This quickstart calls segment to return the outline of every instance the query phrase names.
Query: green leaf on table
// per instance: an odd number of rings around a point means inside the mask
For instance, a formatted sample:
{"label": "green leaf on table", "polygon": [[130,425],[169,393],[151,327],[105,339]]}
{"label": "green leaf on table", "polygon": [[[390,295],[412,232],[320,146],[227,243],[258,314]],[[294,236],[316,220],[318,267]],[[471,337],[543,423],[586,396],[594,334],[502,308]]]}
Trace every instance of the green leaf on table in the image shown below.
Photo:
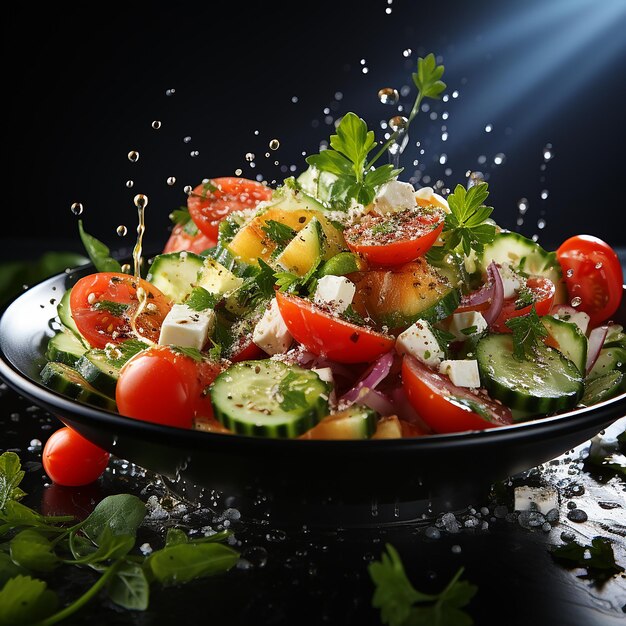
{"label": "green leaf on table", "polygon": [[60,564],[60,560],[54,552],[54,546],[45,536],[33,529],[27,529],[20,532],[10,540],[10,554],[13,562],[26,569],[41,572],[49,572],[53,570]]}
{"label": "green leaf on table", "polygon": [[0,626],[24,626],[35,623],[51,615],[56,609],[58,605],[58,599],[55,593],[47,588],[47,584],[44,581],[27,576],[19,576],[9,579],[0,592]]}
{"label": "green leaf on table", "polygon": [[[4,510],[0,512],[0,521],[2,524],[1,529],[6,526],[7,529],[25,526],[37,527],[46,525],[41,516],[31,509],[14,500],[9,500],[5,505]],[[0,529],[0,535],[4,534]]]}
{"label": "green leaf on table", "polygon": [[165,585],[172,585],[188,582],[192,580],[225,572],[232,568],[238,561],[239,553],[230,547],[217,543],[181,543],[153,552],[147,560],[147,565],[156,580]]}
{"label": "green leaf on table", "polygon": [[13,562],[9,553],[2,550],[0,550],[0,590],[4,586],[9,579],[21,575],[27,575],[28,571]]}
{"label": "green leaf on table", "polygon": [[19,488],[25,474],[21,467],[21,463],[18,455],[13,452],[4,452],[0,457],[0,511],[4,510],[6,503],[10,500],[20,500],[26,493]]}
{"label": "green leaf on table", "polygon": [[83,225],[82,220],[78,220],[79,233],[82,242],[90,258],[96,269],[100,272],[121,272],[121,264],[110,256],[110,249],[102,242],[85,231]]}
{"label": "green leaf on table", "polygon": [[106,525],[96,540],[97,548],[96,550],[85,555],[77,561],[81,563],[92,564],[99,563],[110,560],[120,559],[128,554],[135,544],[135,534],[114,534],[110,526]]}
{"label": "green leaf on table", "polygon": [[150,586],[145,574],[141,566],[135,563],[125,562],[116,572],[108,587],[108,596],[114,603],[128,610],[137,610],[142,611],[147,609],[149,604],[150,590]]}
{"label": "green leaf on table", "polygon": [[165,545],[167,547],[169,547],[189,542],[188,536],[183,530],[175,528],[169,528],[167,531]]}
{"label": "green leaf on table", "polygon": [[91,514],[86,518],[81,530],[93,541],[97,543],[105,528],[109,527],[113,535],[130,535],[134,537],[146,514],[146,506],[140,498],[130,494],[117,494],[105,498],[96,506]]}

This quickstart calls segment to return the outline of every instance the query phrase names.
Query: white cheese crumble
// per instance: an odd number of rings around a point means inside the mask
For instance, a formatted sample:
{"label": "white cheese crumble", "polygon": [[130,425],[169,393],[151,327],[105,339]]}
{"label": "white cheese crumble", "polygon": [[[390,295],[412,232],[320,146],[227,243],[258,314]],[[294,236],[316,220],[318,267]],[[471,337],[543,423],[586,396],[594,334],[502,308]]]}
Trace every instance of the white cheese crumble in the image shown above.
{"label": "white cheese crumble", "polygon": [[437,367],[445,356],[430,325],[427,321],[419,319],[413,324],[399,335],[396,340],[396,350],[400,355],[409,354],[431,367]]}
{"label": "white cheese crumble", "polygon": [[384,214],[414,208],[418,205],[417,204],[414,187],[410,183],[392,180],[381,186],[373,202],[374,207],[379,214]]}
{"label": "white cheese crumble", "polygon": [[439,367],[440,373],[447,375],[453,384],[460,387],[475,388],[480,387],[480,378],[477,360],[443,360]]}
{"label": "white cheese crumble", "polygon": [[449,332],[453,334],[458,341],[465,341],[469,336],[482,333],[487,328],[488,324],[484,317],[480,312],[474,311],[455,313],[452,317],[449,328]]}
{"label": "white cheese crumble", "polygon": [[286,352],[292,343],[293,339],[280,313],[276,299],[273,298],[269,306],[255,326],[252,339],[254,343],[268,354],[272,355]]}
{"label": "white cheese crumble", "polygon": [[326,275],[318,280],[314,298],[315,303],[330,306],[334,312],[341,313],[345,311],[351,303],[356,292],[356,287],[354,283],[344,276]]}
{"label": "white cheese crumble", "polygon": [[202,349],[213,330],[215,323],[215,312],[211,309],[197,311],[184,304],[174,304],[163,321],[158,341],[159,345],[172,345]]}

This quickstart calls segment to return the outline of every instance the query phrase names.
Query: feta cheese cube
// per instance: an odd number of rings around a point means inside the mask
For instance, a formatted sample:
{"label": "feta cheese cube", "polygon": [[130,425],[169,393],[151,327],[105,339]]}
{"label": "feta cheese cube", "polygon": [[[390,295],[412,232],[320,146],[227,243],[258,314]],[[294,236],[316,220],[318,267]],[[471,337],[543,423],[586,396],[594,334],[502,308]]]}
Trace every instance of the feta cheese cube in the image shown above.
{"label": "feta cheese cube", "polygon": [[336,312],[341,313],[345,311],[352,301],[356,291],[356,287],[353,282],[348,279],[344,276],[326,275],[319,279],[317,285],[314,297],[314,301],[319,304],[330,306]]}
{"label": "feta cheese cube", "polygon": [[215,312],[211,309],[197,311],[184,304],[174,304],[164,319],[162,324],[158,343],[162,345],[173,345],[196,348],[200,351],[204,346],[215,325]]}
{"label": "feta cheese cube", "polygon": [[255,326],[252,339],[254,343],[268,354],[272,355],[286,352],[292,343],[293,339],[280,313],[276,299],[273,298],[269,306]]}
{"label": "feta cheese cube", "polygon": [[417,205],[414,188],[410,183],[392,180],[383,185],[374,199],[374,206],[377,211],[382,214],[399,211],[409,208],[413,208]]}
{"label": "feta cheese cube", "polygon": [[[452,319],[449,328],[449,332],[453,334],[458,341],[463,341],[473,334],[480,334],[487,328],[488,324],[484,317],[480,312],[474,311],[467,311],[469,312],[456,313],[452,315]],[[473,332],[467,330],[472,328]],[[463,330],[467,331],[464,334]]]}
{"label": "feta cheese cube", "polygon": [[504,293],[504,298],[511,298],[515,296],[522,285],[522,283],[517,275],[510,267],[507,263],[502,263],[499,268],[499,272],[502,280]]}
{"label": "feta cheese cube", "polygon": [[544,515],[553,509],[559,509],[559,498],[557,490],[551,487],[533,487],[524,485],[515,488],[514,493],[514,511],[526,511],[534,508]]}
{"label": "feta cheese cube", "polygon": [[563,307],[557,309],[554,314],[557,318],[570,323],[576,324],[582,332],[582,333],[586,335],[590,320],[590,316],[583,311],[572,311],[571,307]]}
{"label": "feta cheese cube", "polygon": [[454,385],[461,387],[475,388],[480,387],[480,378],[477,360],[443,360],[439,367],[440,373],[447,375]]}
{"label": "feta cheese cube", "polygon": [[427,321],[419,319],[396,338],[396,350],[400,355],[409,354],[431,367],[437,367],[445,356],[430,325]]}
{"label": "feta cheese cube", "polygon": [[334,384],[333,370],[329,367],[323,367],[321,368],[312,368],[311,371],[316,373],[320,379],[324,382],[331,383],[329,384]]}

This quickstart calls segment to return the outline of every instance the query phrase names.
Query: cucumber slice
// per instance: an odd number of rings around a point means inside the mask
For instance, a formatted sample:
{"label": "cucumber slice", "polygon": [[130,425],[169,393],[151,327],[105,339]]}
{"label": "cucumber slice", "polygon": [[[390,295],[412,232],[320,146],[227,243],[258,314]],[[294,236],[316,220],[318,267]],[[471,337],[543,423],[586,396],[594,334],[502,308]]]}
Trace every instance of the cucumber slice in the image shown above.
{"label": "cucumber slice", "polygon": [[48,362],[42,370],[40,375],[43,384],[51,389],[71,398],[78,401],[111,411],[116,411],[116,404],[113,399],[99,392],[91,385],[73,368],[63,363],[57,362]]}
{"label": "cucumber slice", "polygon": [[46,358],[50,361],[60,362],[73,367],[87,350],[85,346],[75,334],[68,330],[61,330],[51,337],[48,343],[46,353]]}
{"label": "cucumber slice", "polygon": [[142,341],[130,340],[117,345],[112,345],[102,349],[91,349],[84,353],[75,365],[75,369],[97,390],[111,397],[115,397],[115,388],[123,365],[133,356],[147,347]]}
{"label": "cucumber slice", "polygon": [[476,352],[482,385],[487,389],[491,396],[511,408],[539,414],[546,414],[569,409],[576,405],[583,393],[583,380],[577,367],[568,359],[558,351],[543,344],[538,345],[534,360],[518,360],[513,355],[513,342],[511,334],[492,334],[484,337],[477,344]]}
{"label": "cucumber slice", "polygon": [[203,266],[204,257],[188,251],[160,254],[154,258],[146,279],[174,302],[180,303],[187,297],[196,283],[199,273]]}
{"label": "cucumber slice", "polygon": [[299,231],[276,258],[276,262],[286,270],[299,276],[304,276],[319,259],[324,256],[326,245],[326,237],[319,221],[316,217],[313,217],[302,230]]}
{"label": "cucumber slice", "polygon": [[227,429],[240,434],[276,438],[297,437],[317,424],[320,418],[328,414],[328,396],[331,390],[331,385],[322,381],[315,373],[295,365],[289,366],[279,361],[267,359],[238,362],[221,373],[209,387],[215,416]]}
{"label": "cucumber slice", "polygon": [[209,257],[205,259],[197,277],[196,285],[205,289],[212,294],[221,295],[235,290],[243,283],[243,279],[232,272],[226,267],[214,259]]}
{"label": "cucumber slice", "polygon": [[595,363],[587,376],[587,382],[605,375],[613,370],[626,371],[626,349],[618,345],[614,347],[603,347]]}
{"label": "cucumber slice", "polygon": [[626,380],[623,372],[617,370],[613,370],[590,381],[586,384],[584,393],[580,403],[583,406],[587,407],[608,399],[625,390],[626,390]]}
{"label": "cucumber slice", "polygon": [[302,439],[324,439],[328,440],[347,439],[367,439],[371,437],[376,430],[378,415],[374,410],[362,405],[354,404],[345,410],[325,417],[315,426],[301,436]]}
{"label": "cucumber slice", "polygon": [[81,334],[71,314],[70,301],[71,287],[65,291],[57,306],[57,314],[62,325],[77,337],[86,348],[88,347],[88,343]]}
{"label": "cucumber slice", "polygon": [[541,317],[541,320],[548,332],[550,337],[556,344],[557,349],[576,365],[581,374],[585,374],[586,366],[588,342],[587,338],[580,329],[577,324],[558,319],[549,315]]}
{"label": "cucumber slice", "polygon": [[351,252],[344,251],[333,256],[322,264],[318,272],[318,276],[321,277],[328,275],[337,275],[339,276],[366,269],[365,263],[358,256]]}
{"label": "cucumber slice", "polygon": [[622,325],[618,324],[610,324],[608,328],[607,334],[603,346],[604,348],[615,347],[620,347],[626,349],[626,334]]}

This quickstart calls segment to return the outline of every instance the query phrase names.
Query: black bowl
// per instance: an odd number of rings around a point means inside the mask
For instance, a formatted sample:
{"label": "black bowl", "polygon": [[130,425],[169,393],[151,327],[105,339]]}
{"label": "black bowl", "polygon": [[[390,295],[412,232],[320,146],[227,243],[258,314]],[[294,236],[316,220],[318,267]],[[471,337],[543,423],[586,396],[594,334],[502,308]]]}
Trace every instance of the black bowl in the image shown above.
{"label": "black bowl", "polygon": [[[349,524],[367,512],[368,522],[417,516],[434,502],[453,509],[456,495],[472,493],[552,459],[586,441],[626,414],[626,393],[591,407],[577,409],[564,414],[496,429],[395,440],[351,441],[277,440],[199,432],[147,423],[75,402],[43,386],[38,375],[46,360],[44,354],[48,339],[54,333],[57,302],[67,288],[94,269],[87,265],[70,273],[54,276],[23,293],[6,308],[0,320],[0,376],[13,388],[110,453],[174,481],[182,479],[184,484],[229,494],[243,501],[260,499],[274,511],[284,509],[292,518],[306,510],[306,520],[328,519],[329,504],[342,511],[338,523]],[[626,326],[626,297],[614,319]]]}

